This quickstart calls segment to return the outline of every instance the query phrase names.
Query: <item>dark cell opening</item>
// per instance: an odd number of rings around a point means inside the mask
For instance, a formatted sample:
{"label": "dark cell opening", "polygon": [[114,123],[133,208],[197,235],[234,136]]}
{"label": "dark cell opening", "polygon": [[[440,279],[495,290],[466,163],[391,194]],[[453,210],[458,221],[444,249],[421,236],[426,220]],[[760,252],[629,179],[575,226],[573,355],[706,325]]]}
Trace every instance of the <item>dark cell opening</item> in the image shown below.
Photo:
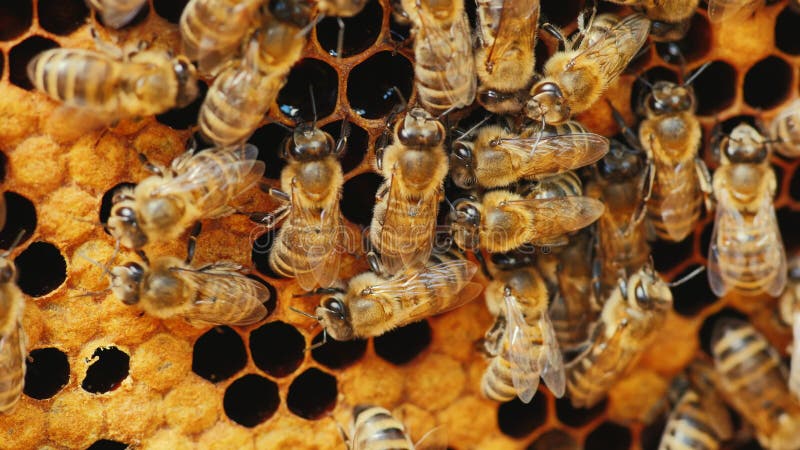
{"label": "dark cell opening", "polygon": [[275,377],[282,377],[293,373],[303,362],[306,344],[303,336],[296,328],[284,322],[276,321],[264,325],[252,331],[250,335],[249,345],[254,363],[258,368]]}
{"label": "dark cell opening", "polygon": [[238,333],[229,327],[225,326],[219,326],[209,330],[198,338],[193,345],[192,371],[203,378],[212,382],[218,382],[229,378],[244,368],[247,362],[247,356],[244,342]]}
{"label": "dark cell opening", "polygon": [[183,10],[189,0],[154,0],[153,4],[155,12],[160,16],[170,22],[176,24],[178,23]]}
{"label": "dark cell opening", "polygon": [[642,107],[645,97],[650,93],[650,89],[645,82],[653,84],[659,81],[668,81],[677,83],[679,79],[678,73],[664,66],[654,66],[649,69],[640,75],[637,80],[633,85],[630,99],[631,103],[631,110],[643,116],[645,112]]}
{"label": "dark cell opening", "polygon": [[582,427],[603,414],[606,407],[606,399],[591,408],[587,409],[573,407],[570,400],[565,397],[560,399],[556,399],[556,414],[559,421],[566,425],[574,427]]}
{"label": "dark cell opening", "polygon": [[289,388],[287,399],[287,405],[290,411],[301,418],[312,420],[328,417],[328,412],[332,411],[335,406],[338,391],[335,377],[316,368],[312,368],[305,371],[293,380]]}
{"label": "dark cell opening", "polygon": [[777,211],[777,217],[781,230],[783,230],[782,235],[783,242],[785,247],[790,250],[795,250],[800,248],[800,233],[794,231],[800,229],[800,211],[794,211],[787,207],[788,208],[782,208]]}
{"label": "dark cell opening", "polygon": [[789,193],[792,199],[796,201],[800,200],[800,170],[794,169],[792,175],[789,185]]}
{"label": "dark cell opening", "polygon": [[66,262],[59,249],[49,242],[34,242],[18,255],[15,261],[19,274],[18,285],[25,294],[34,297],[40,297],[51,292],[63,283],[66,278]]}
{"label": "dark cell opening", "polygon": [[778,105],[783,102],[791,91],[792,81],[792,67],[780,57],[770,56],[757,63],[749,69],[745,76],[743,89],[745,102],[755,108],[768,109]]}
{"label": "dark cell opening", "polygon": [[129,448],[129,445],[118,441],[106,439],[102,439],[95,442],[86,449],[89,450],[125,450]]}
{"label": "dark cell opening", "polygon": [[57,348],[44,348],[31,351],[26,361],[26,368],[24,390],[24,394],[34,399],[41,400],[50,398],[57,394],[68,382],[70,370],[69,363],[66,354]]}
{"label": "dark cell opening", "polygon": [[[0,150],[0,183],[4,182],[6,177],[6,169],[8,161],[8,158],[4,152]],[[0,58],[0,77],[2,73],[2,58]]]}
{"label": "dark cell opening", "polygon": [[7,1],[0,3],[0,40],[11,40],[23,34],[32,24],[33,12],[33,5],[31,0],[18,0],[14,1]]}
{"label": "dark cell opening", "polygon": [[[367,345],[367,341],[363,340],[337,341],[329,338],[326,343],[316,348],[312,352],[312,358],[316,361],[325,366],[332,369],[343,369],[355,363],[363,357],[366,351]],[[315,344],[322,342],[323,334],[321,331],[315,337],[312,343]]]}
{"label": "dark cell opening", "polygon": [[82,388],[88,392],[97,394],[109,392],[119,387],[122,381],[128,376],[130,359],[129,355],[115,347],[97,348],[92,355],[92,359],[94,360],[88,368],[84,379],[81,384]]}
{"label": "dark cell opening", "polygon": [[[688,63],[691,63],[704,58],[711,48],[711,37],[710,24],[707,18],[700,14],[694,14],[687,32],[681,39],[673,43],[656,44],[657,50],[665,62],[679,66],[682,60]],[[678,51],[670,50],[666,53],[661,51],[670,48],[674,48]]]}
{"label": "dark cell opening", "polygon": [[777,47],[782,51],[789,54],[794,55],[800,54],[800,40],[797,39],[797,30],[800,29],[800,14],[791,8],[785,8],[777,18],[775,30],[775,42]]}
{"label": "dark cell opening", "polygon": [[[365,130],[351,123],[350,126],[350,133],[345,151],[340,157],[340,162],[345,173],[357,167],[362,161],[367,153],[369,144],[368,142],[369,136]],[[327,132],[338,142],[341,132],[342,121],[340,120],[328,124],[320,129]]]}
{"label": "dark cell opening", "polygon": [[258,276],[254,274],[248,274],[247,277],[256,281],[257,281],[263,285],[269,290],[270,296],[268,300],[262,304],[267,308],[267,318],[274,312],[277,304],[277,292],[275,288],[269,283]]}
{"label": "dark cell opening", "polygon": [[187,129],[196,124],[199,112],[209,87],[204,82],[197,80],[198,94],[197,98],[190,104],[182,108],[176,109],[172,109],[156,116],[157,121],[174,129]]}
{"label": "dark cell opening", "polygon": [[259,128],[255,131],[248,141],[259,149],[258,159],[264,162],[266,166],[264,177],[272,179],[279,179],[281,171],[286,166],[286,161],[280,157],[284,141],[292,134],[289,130],[274,123],[270,123]]}
{"label": "dark cell opening", "polygon": [[374,345],[376,354],[383,359],[398,366],[409,362],[425,350],[429,345],[431,341],[431,328],[427,321],[423,320],[390,331],[378,337],[374,338]]}
{"label": "dark cell opening", "polygon": [[534,399],[528,404],[523,403],[517,398],[499,405],[497,418],[499,427],[502,433],[515,438],[521,438],[526,436],[542,425],[543,425],[547,418],[547,402],[540,396],[534,396]]}
{"label": "dark cell opening", "polygon": [[610,13],[619,15],[620,11],[625,7],[622,5],[609,2],[598,2],[597,7],[597,14]]}
{"label": "dark cell opening", "polygon": [[368,172],[357,176],[346,182],[343,188],[343,195],[340,204],[341,210],[345,218],[350,221],[356,223],[365,227],[370,225],[375,199],[375,195],[380,185],[384,181],[383,177],[372,172]]}
{"label": "dark cell opening", "polygon": [[748,317],[738,310],[731,308],[725,308],[707,318],[706,318],[701,327],[699,332],[700,346],[703,351],[710,356],[712,356],[711,347],[711,339],[714,327],[717,322],[722,319],[737,319],[745,321],[748,321]]}
{"label": "dark cell opening", "polygon": [[230,419],[239,424],[251,428],[269,419],[276,411],[280,403],[278,387],[274,382],[255,374],[248,374],[236,380],[226,389],[223,400],[224,411]]}
{"label": "dark cell opening", "polygon": [[632,439],[630,430],[622,426],[614,424],[609,422],[605,422],[599,426],[587,436],[584,446],[584,450],[626,450],[630,447]]}
{"label": "dark cell opening", "polygon": [[[697,113],[700,115],[712,115],[725,109],[731,105],[735,99],[736,93],[736,71],[733,67],[726,63],[721,61],[714,61],[693,82],[694,89],[698,102]],[[692,74],[689,74],[685,77],[689,78]]]}
{"label": "dark cell opening", "polygon": [[86,23],[86,19],[90,11],[83,0],[38,0],[38,19],[39,23],[45,30],[57,35],[64,36],[73,32]]}
{"label": "dark cell opening", "polygon": [[397,95],[395,88],[401,91],[403,99],[408,100],[412,91],[413,77],[413,67],[410,61],[400,54],[384,51],[373,55],[353,69],[348,77],[347,94],[348,102],[355,113],[369,119],[378,119],[384,117],[395,107],[402,104],[403,100]]}
{"label": "dark cell opening", "polygon": [[[101,224],[106,224],[110,215],[113,204],[112,202],[114,195],[122,189],[127,188],[135,188],[136,183],[124,182],[114,186],[103,195],[99,211],[99,219]],[[108,230],[104,230],[108,235]]]}
{"label": "dark cell opening", "polygon": [[[362,11],[355,16],[341,19],[344,24],[342,52],[342,57],[348,57],[365,51],[374,44],[380,32],[383,14],[383,10],[378,1],[374,0],[367,2]],[[322,20],[317,26],[317,38],[322,48],[327,51],[333,56],[337,56],[340,27],[336,17],[329,17]]]}
{"label": "dark cell opening", "polygon": [[666,426],[667,418],[665,417],[661,417],[644,427],[643,428],[640,434],[639,439],[642,450],[657,450],[664,430]]}
{"label": "dark cell opening", "polygon": [[702,231],[699,237],[699,252],[706,260],[708,256],[708,252],[712,234],[713,234],[714,221],[712,220],[704,226]]}
{"label": "dark cell opening", "polygon": [[580,450],[580,446],[576,440],[565,431],[558,429],[553,429],[544,433],[531,444],[526,450]]}
{"label": "dark cell opening", "polygon": [[2,79],[5,68],[5,54],[1,54],[3,55],[0,55],[0,79]]}
{"label": "dark cell opening", "polygon": [[334,69],[325,62],[314,59],[307,58],[302,60],[292,68],[286,84],[278,94],[277,102],[282,113],[293,120],[310,122],[314,120],[314,111],[309,87],[313,87],[314,100],[316,104],[317,120],[321,120],[334,112],[338,94],[338,75]]}
{"label": "dark cell opening", "polygon": [[[127,28],[135,26],[144,22],[149,14],[150,10],[150,6],[148,2],[145,2],[140,9],[132,19],[118,28]],[[109,27],[102,19],[100,14],[95,13],[95,17],[98,22],[104,26]],[[183,3],[188,3],[188,0],[185,2]]]}
{"label": "dark cell opening", "polygon": [[544,65],[547,61],[551,55],[550,51],[548,47],[543,39],[537,39],[535,50],[535,69],[536,73],[542,73]]}
{"label": "dark cell opening", "polygon": [[583,7],[584,1],[543,1],[541,4],[540,23],[544,23],[548,22],[561,27],[565,26],[574,21]]}
{"label": "dark cell opening", "polygon": [[680,242],[671,242],[660,239],[651,243],[651,253],[654,259],[656,269],[660,272],[668,271],[675,267],[692,256],[693,250],[693,239],[691,234]]}
{"label": "dark cell opening", "polygon": [[271,230],[264,233],[253,241],[253,245],[251,255],[252,262],[258,272],[270,278],[283,278],[273,271],[269,264],[269,254],[273,246],[277,230]]}
{"label": "dark cell opening", "polygon": [[[389,31],[389,38],[399,46],[406,42],[410,38],[411,30],[411,25],[407,19],[401,19],[399,22],[395,13],[393,12],[390,16]],[[473,2],[466,2],[465,5],[469,15],[469,5]],[[470,23],[474,23],[473,19]],[[397,1],[398,5],[401,2]]]}
{"label": "dark cell opening", "polygon": [[38,36],[31,36],[12,48],[9,54],[9,64],[10,70],[9,79],[12,84],[27,90],[33,89],[33,86],[28,77],[27,70],[27,66],[30,60],[38,54],[46,50],[59,47],[58,43],[52,40]]}
{"label": "dark cell opening", "polygon": [[[684,283],[671,288],[673,299],[673,306],[676,312],[681,315],[687,317],[693,317],[706,307],[716,302],[718,299],[711,290],[706,273],[700,273]],[[697,269],[697,266],[691,266],[680,273],[674,278],[677,280],[688,275],[693,271]]]}
{"label": "dark cell opening", "polygon": [[37,217],[35,207],[31,201],[19,194],[7,191],[3,193],[7,211],[5,227],[0,232],[0,249],[8,249],[21,233],[23,233],[22,237],[17,245],[20,245],[26,241],[32,236],[37,224]]}

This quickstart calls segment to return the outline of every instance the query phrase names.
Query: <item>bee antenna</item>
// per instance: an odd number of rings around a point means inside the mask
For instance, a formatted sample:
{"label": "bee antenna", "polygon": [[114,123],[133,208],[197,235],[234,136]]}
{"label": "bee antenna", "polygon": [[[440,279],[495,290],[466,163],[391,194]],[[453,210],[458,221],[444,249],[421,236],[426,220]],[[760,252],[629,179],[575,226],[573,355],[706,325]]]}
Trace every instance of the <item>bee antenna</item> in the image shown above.
{"label": "bee antenna", "polygon": [[289,307],[290,310],[303,316],[313,319],[318,322],[321,319],[317,316],[315,316],[298,309],[293,307]]}
{"label": "bee antenna", "polygon": [[710,60],[709,62],[708,62],[704,64],[698,69],[686,80],[684,82],[682,85],[684,87],[691,85],[692,82],[709,67],[712,63]]}
{"label": "bee antenna", "polygon": [[21,229],[17,235],[11,243],[8,249],[1,255],[0,256],[4,258],[8,256],[19,244],[21,242],[24,235],[26,231],[25,229]]}
{"label": "bee antenna", "polygon": [[452,202],[445,196],[444,199],[447,204],[452,212],[456,214],[458,214],[457,213]]}
{"label": "bee antenna", "polygon": [[313,121],[313,127],[316,128],[317,122],[317,112],[314,93],[313,86],[309,84],[309,91],[314,120]]}
{"label": "bee antenna", "polygon": [[671,288],[679,286],[687,282],[693,278],[706,270],[706,266],[700,266],[688,274],[675,281],[668,283],[667,286]]}
{"label": "bee antenna", "polygon": [[327,338],[328,336],[327,331],[324,327],[323,330],[323,337],[321,341],[306,348],[306,352],[312,351],[326,344],[327,342]]}
{"label": "bee antenna", "polygon": [[637,82],[638,81],[645,85],[646,87],[652,91],[654,89],[654,85],[647,80],[647,79],[643,77],[641,77],[637,78]]}
{"label": "bee antenna", "polygon": [[77,254],[77,256],[84,259],[93,265],[101,269],[104,274],[109,276],[110,278],[114,278],[114,274],[110,272],[107,266],[101,264],[97,261],[89,257],[81,250]]}
{"label": "bee antenna", "polygon": [[456,141],[460,141],[460,140],[464,139],[470,135],[477,129],[488,121],[491,117],[491,115],[487,115],[480,121],[465,132],[462,133],[460,137],[456,139]]}
{"label": "bee antenna", "polygon": [[394,91],[400,100],[402,105],[399,109],[399,111],[405,110],[408,104],[407,100],[397,86],[392,86],[391,90]]}

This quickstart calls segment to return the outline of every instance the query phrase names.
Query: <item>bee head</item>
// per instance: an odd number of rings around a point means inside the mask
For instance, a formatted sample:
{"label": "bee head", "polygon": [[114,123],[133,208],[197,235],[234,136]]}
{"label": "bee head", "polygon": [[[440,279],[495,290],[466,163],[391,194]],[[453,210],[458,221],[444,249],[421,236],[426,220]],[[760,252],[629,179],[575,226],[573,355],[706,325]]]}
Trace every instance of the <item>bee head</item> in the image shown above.
{"label": "bee head", "polygon": [[800,281],[800,255],[795,255],[789,262],[789,269],[788,274],[790,279]]}
{"label": "bee head", "polygon": [[534,87],[532,96],[525,105],[525,112],[528,117],[535,121],[544,121],[549,124],[560,124],[570,119],[570,109],[565,103],[565,99],[558,85],[552,82],[541,82]]}
{"label": "bee head", "polygon": [[450,167],[450,175],[454,183],[459,187],[465,189],[473,189],[477,183],[474,164],[473,151],[474,145],[472,142],[460,141],[453,142],[453,144],[449,159]]}
{"label": "bee head", "polygon": [[402,122],[398,122],[396,131],[398,139],[403,145],[414,147],[430,147],[438,145],[444,140],[445,134],[444,126],[428,112],[422,108],[417,107],[410,110],[405,116]]}
{"label": "bee head", "polygon": [[138,249],[144,246],[148,241],[148,237],[140,227],[136,212],[134,200],[132,196],[127,193],[119,193],[114,195],[112,209],[106,225],[108,232],[126,248]]}
{"label": "bee head", "polygon": [[312,16],[312,2],[292,0],[272,0],[268,2],[268,10],[275,18],[282,22],[290,23],[300,28],[302,28],[309,24]]}
{"label": "bee head", "polygon": [[453,210],[449,217],[451,232],[456,243],[461,249],[468,250],[476,250],[479,246],[479,232],[482,218],[481,211],[481,205],[472,198],[463,198],[455,201],[453,205]]}
{"label": "bee head", "polygon": [[284,144],[283,155],[286,160],[301,162],[321,159],[332,154],[336,146],[334,140],[331,135],[317,128],[310,124],[301,124],[295,128],[291,139],[287,139]]}
{"label": "bee head", "polygon": [[736,126],[730,134],[730,135],[722,139],[721,144],[723,159],[731,163],[745,163],[756,164],[764,162],[769,157],[769,150],[764,138],[756,129],[745,123]]}
{"label": "bee head", "polygon": [[695,97],[691,86],[680,85],[666,81],[659,81],[654,84],[651,91],[645,98],[645,108],[646,112],[649,117],[658,116],[666,114],[673,114],[682,112],[693,111],[695,107]]}
{"label": "bee head", "polygon": [[0,284],[8,283],[14,281],[16,276],[16,269],[14,264],[11,260],[4,257],[0,257]]}
{"label": "bee head", "polygon": [[140,299],[140,291],[145,272],[144,268],[139,264],[132,261],[120,266],[116,266],[111,269],[111,290],[121,301],[127,305],[133,305],[138,303]]}
{"label": "bee head", "polygon": [[198,94],[198,81],[196,69],[189,59],[183,55],[179,55],[173,59],[173,70],[178,84],[178,88],[175,100],[176,106],[179,108],[185,107],[194,101]]}
{"label": "bee head", "polygon": [[316,314],[320,323],[331,337],[338,341],[345,341],[353,339],[355,337],[353,329],[349,319],[349,312],[343,300],[338,296],[332,296],[322,300],[320,304],[316,309]]}
{"label": "bee head", "polygon": [[641,174],[645,167],[646,163],[646,155],[642,150],[629,147],[619,141],[612,139],[610,142],[610,150],[598,163],[598,169],[602,178],[609,181],[618,182],[629,180]]}
{"label": "bee head", "polygon": [[672,303],[672,295],[669,287],[652,267],[652,264],[649,263],[644,266],[636,273],[630,277],[627,286],[627,298],[629,305],[633,308],[646,311],[659,310],[669,308]]}

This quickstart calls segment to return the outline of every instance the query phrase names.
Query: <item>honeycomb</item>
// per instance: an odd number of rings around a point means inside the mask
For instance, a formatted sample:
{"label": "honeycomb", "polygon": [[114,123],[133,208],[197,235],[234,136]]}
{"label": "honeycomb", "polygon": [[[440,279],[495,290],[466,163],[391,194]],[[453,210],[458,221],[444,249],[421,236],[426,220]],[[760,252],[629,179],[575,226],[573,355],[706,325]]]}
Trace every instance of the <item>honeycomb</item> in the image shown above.
{"label": "honeycomb", "polygon": [[[576,409],[542,389],[529,405],[514,400],[500,405],[481,398],[478,385],[486,363],[473,347],[492,321],[481,300],[444,315],[413,324],[368,341],[331,342],[308,353],[304,349],[321,340],[321,329],[288,308],[312,309],[315,297],[292,298],[302,291],[290,280],[276,278],[266,264],[272,236],[240,215],[206,223],[198,241],[197,264],[228,258],[242,264],[274,294],[267,304],[270,314],[264,322],[245,328],[195,329],[179,319],[157,321],[107,295],[85,295],[106,288],[104,274],[79,254],[101,261],[110,259],[114,243],[98,224],[108,217],[112,193],[147,176],[136,155],[139,151],[163,165],[182,152],[193,133],[201,98],[182,110],[119,125],[108,132],[79,136],[48,120],[57,105],[32,91],[24,71],[27,61],[48,47],[93,47],[89,27],[96,26],[104,37],[121,42],[152,41],[154,46],[178,48],[177,22],[185,0],[151,0],[130,26],[109,34],[80,0],[21,0],[0,3],[0,175],[9,212],[8,224],[0,234],[0,248],[7,248],[23,229],[23,242],[10,253],[19,270],[19,286],[26,295],[24,326],[30,343],[25,392],[13,414],[0,415],[0,449],[122,449],[129,445],[147,449],[342,449],[338,424],[347,425],[353,404],[375,403],[396,411],[416,440],[437,424],[448,429],[450,449],[656,449],[663,422],[663,398],[671,378],[707,346],[713,321],[725,316],[746,316],[781,350],[789,342],[789,330],[776,320],[774,299],[715,298],[702,276],[674,289],[675,304],[666,326],[635,370],[612,391],[607,401],[589,410]],[[304,59],[295,66],[263,125],[250,139],[267,165],[267,180],[275,186],[283,164],[276,149],[289,132],[273,122],[293,126],[295,117],[313,118],[308,86],[314,85],[319,126],[337,137],[344,117],[354,125],[349,147],[341,162],[346,173],[342,209],[352,232],[368,225],[380,176],[372,171],[373,145],[384,129],[387,115],[401,100],[394,87],[413,103],[413,57],[406,28],[392,21],[389,0],[371,0],[358,16],[346,20],[343,56],[332,56],[339,30],[335,19],[325,19],[312,31]],[[770,2],[750,19],[712,26],[700,7],[685,38],[677,43],[691,72],[708,61],[713,63],[694,81],[706,145],[717,122],[728,132],[737,122],[766,122],[798,95],[800,15],[781,1]],[[654,43],[637,60],[606,95],[632,124],[639,78],[678,80],[682,70],[669,46]],[[714,217],[703,217],[692,237],[679,244],[653,243],[656,268],[672,280],[704,263]],[[781,187],[775,203],[789,253],[800,247],[800,234],[792,232],[800,223],[800,176],[796,161],[773,157]],[[542,17],[572,32],[583,0],[542,0]],[[603,101],[580,119],[593,131],[612,137],[618,132]],[[471,110],[451,115],[452,125],[465,129],[485,113]],[[362,255],[346,255],[343,278],[367,269]],[[539,65],[556,50],[556,42],[542,34],[536,51]],[[149,254],[184,254],[184,241],[146,248]],[[276,206],[259,192],[247,207],[256,212]],[[600,11],[626,12],[624,8],[601,2]],[[707,144],[702,154],[712,169],[717,166]],[[118,262],[136,257],[123,251]]]}

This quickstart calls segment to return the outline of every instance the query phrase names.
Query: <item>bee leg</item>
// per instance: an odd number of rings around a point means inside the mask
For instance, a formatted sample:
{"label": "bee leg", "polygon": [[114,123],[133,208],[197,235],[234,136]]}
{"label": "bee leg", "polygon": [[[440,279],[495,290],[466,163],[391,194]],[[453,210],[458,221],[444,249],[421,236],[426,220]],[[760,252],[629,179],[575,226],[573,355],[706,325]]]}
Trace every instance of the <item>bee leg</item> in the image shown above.
{"label": "bee leg", "polygon": [[269,228],[273,227],[287,216],[291,209],[291,204],[285,204],[269,213],[253,213],[249,214],[249,219],[254,222],[267,226]]}
{"label": "bee leg", "polygon": [[190,234],[187,246],[187,256],[185,262],[186,264],[190,264],[193,259],[195,254],[197,238],[202,230],[202,223],[199,221],[195,223],[195,224]]}
{"label": "bee leg", "polygon": [[334,154],[338,157],[343,154],[346,150],[348,141],[351,131],[351,126],[349,121],[346,116],[343,120],[342,125],[340,131],[340,136],[335,149],[334,150]]}
{"label": "bee leg", "polygon": [[150,262],[149,258],[142,249],[137,249],[139,250],[135,250],[135,252],[145,264],[146,266],[150,266]]}
{"label": "bee leg", "polygon": [[568,41],[562,33],[557,27],[552,24],[548,23],[541,24],[541,29],[545,31],[550,34],[559,41],[558,51],[562,52],[565,51],[568,46]]}
{"label": "bee leg", "polygon": [[712,182],[712,178],[709,170],[704,161],[700,158],[696,158],[695,163],[695,167],[697,172],[700,188],[704,194],[704,200],[707,213],[714,210],[714,202]]}
{"label": "bee leg", "polygon": [[473,253],[476,259],[479,263],[482,271],[486,277],[486,278],[490,280],[494,280],[493,276],[489,270],[486,260],[483,255],[482,251],[479,249]]}
{"label": "bee leg", "polygon": [[384,275],[383,267],[377,255],[374,251],[370,251],[367,255],[366,258],[371,270],[380,276]]}
{"label": "bee leg", "polygon": [[146,170],[159,176],[163,176],[163,169],[159,166],[150,162],[146,155],[140,152],[138,155],[140,161],[144,166]]}
{"label": "bee leg", "polygon": [[615,121],[621,129],[623,136],[628,144],[632,147],[637,149],[642,147],[640,142],[634,131],[629,127],[621,113],[614,107],[610,100],[606,99],[607,103],[611,109],[612,115]]}
{"label": "bee leg", "polygon": [[117,46],[102,39],[96,29],[92,26],[90,30],[91,35],[97,49],[103,52],[116,59],[121,60],[123,59],[124,55],[121,49]]}

